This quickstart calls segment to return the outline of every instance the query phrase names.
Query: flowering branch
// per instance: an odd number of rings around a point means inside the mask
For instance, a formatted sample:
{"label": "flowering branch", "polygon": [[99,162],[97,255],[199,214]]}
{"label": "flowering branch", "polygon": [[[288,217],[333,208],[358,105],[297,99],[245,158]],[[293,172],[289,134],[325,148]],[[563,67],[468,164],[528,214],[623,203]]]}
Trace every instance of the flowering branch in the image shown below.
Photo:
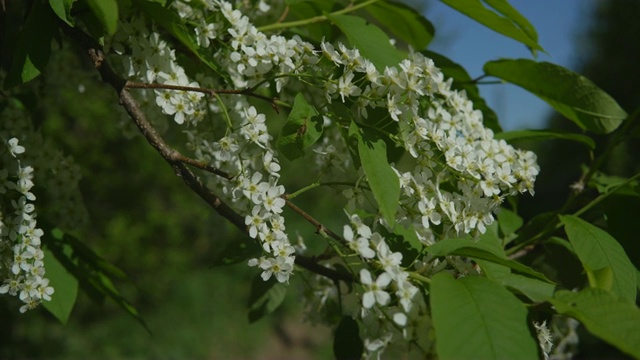
{"label": "flowering branch", "polygon": [[125,88],[152,89],[158,89],[175,90],[197,92],[207,94],[214,98],[218,94],[230,94],[243,95],[260,99],[270,103],[273,109],[278,113],[279,113],[277,106],[279,100],[275,97],[268,97],[254,92],[255,88],[249,88],[241,90],[225,89],[213,89],[197,87],[155,83],[145,83],[126,81]]}
{"label": "flowering branch", "polygon": [[[191,165],[213,173],[227,179],[233,178],[227,173],[180,154],[178,151],[169,146],[150,123],[145,115],[127,89],[127,87],[136,88],[135,83],[130,83],[118,76],[105,61],[104,53],[94,41],[83,33],[67,26],[63,25],[66,33],[80,44],[87,52],[94,66],[100,74],[103,81],[112,86],[118,94],[120,102],[149,143],[171,166],[177,175],[181,177],[187,186],[188,186],[223,217],[228,220],[239,229],[248,234],[249,230],[245,222],[245,218],[230,207],[220,198],[203,185],[200,180],[185,164]],[[347,282],[354,281],[351,276],[320,265],[312,258],[296,255],[295,264],[308,270],[331,279],[335,282],[341,280]],[[339,241],[339,236],[329,230],[296,206],[288,201],[290,207],[314,225],[319,231],[327,234]],[[224,91],[220,93],[241,93],[244,91]],[[167,85],[156,85],[166,88]],[[156,84],[142,84],[147,85],[155,86]]]}

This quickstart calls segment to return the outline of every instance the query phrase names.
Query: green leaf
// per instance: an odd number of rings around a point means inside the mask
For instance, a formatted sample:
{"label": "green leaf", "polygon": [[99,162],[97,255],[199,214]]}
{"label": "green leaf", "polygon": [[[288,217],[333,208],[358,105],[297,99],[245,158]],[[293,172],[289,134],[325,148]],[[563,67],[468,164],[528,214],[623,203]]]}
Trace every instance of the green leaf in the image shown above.
{"label": "green leaf", "polygon": [[436,350],[440,359],[538,359],[538,346],[528,327],[527,311],[523,303],[498,283],[480,276],[470,276],[455,280],[449,273],[438,273],[432,279],[430,290],[433,323],[436,339]]}
{"label": "green leaf", "polygon": [[[61,263],[57,260],[55,255],[48,249],[44,249],[44,258],[45,276],[50,281],[49,285],[54,288],[54,292],[50,301],[43,301],[42,305],[63,324],[66,324],[77,299],[78,287],[78,280],[72,274],[67,271]],[[67,252],[71,248],[67,247]]]}
{"label": "green leaf", "polygon": [[599,288],[604,290],[611,291],[613,284],[613,270],[609,267],[605,267],[597,270],[585,269],[587,274],[590,286],[595,288]]}
{"label": "green leaf", "polygon": [[116,0],[87,0],[89,6],[91,10],[102,25],[106,34],[111,35],[115,34],[117,27],[119,17],[118,12],[118,4]]}
{"label": "green leaf", "polygon": [[484,70],[487,75],[494,76],[519,86],[536,95],[548,103],[559,112],[582,128],[600,134],[609,133],[617,128],[627,116],[626,112],[620,107],[614,99],[585,77],[577,74],[565,68],[554,64],[523,59],[516,60],[501,60],[488,62],[484,66]]}
{"label": "green leaf", "polygon": [[518,274],[513,274],[510,268],[505,266],[482,260],[477,260],[485,275],[490,279],[501,283],[502,285],[526,296],[534,302],[542,302],[553,295],[555,288],[553,284]]}
{"label": "green leaf", "polygon": [[398,65],[404,58],[400,51],[391,45],[389,41],[389,37],[379,28],[372,24],[368,24],[362,17],[347,15],[327,15],[330,21],[338,27],[346,36],[351,45],[357,48],[360,52],[362,56],[370,60],[380,72],[384,71],[386,66],[391,67]]}
{"label": "green leaf", "polygon": [[587,271],[594,271],[603,269],[609,267],[613,273],[613,277],[611,287],[611,291],[617,295],[632,302],[636,301],[636,275],[635,268],[629,259],[623,248],[613,237],[603,230],[573,215],[560,215],[560,219],[565,226],[565,230],[569,239],[578,257]]}
{"label": "green leaf", "polygon": [[612,175],[608,175],[597,171],[592,177],[589,183],[589,186],[597,188],[598,192],[602,194],[608,193],[615,189],[617,195],[620,195],[636,197],[640,196],[640,192],[638,186],[639,182],[637,180],[631,181],[627,178]]}
{"label": "green leaf", "polygon": [[460,91],[465,90],[467,97],[473,103],[474,109],[480,110],[483,115],[483,122],[485,126],[491,129],[496,133],[502,132],[496,113],[489,107],[484,99],[480,95],[477,83],[472,79],[464,68],[443,55],[427,50],[420,52],[434,61],[435,65],[442,71],[446,78],[453,78],[452,88]]}
{"label": "green leaf", "polygon": [[273,312],[281,305],[285,298],[287,288],[284,284],[280,283],[272,276],[267,282],[263,280],[260,275],[257,275],[252,282],[251,290],[249,298],[249,312],[248,314],[249,322],[252,323]]}
{"label": "green leaf", "polygon": [[596,288],[588,288],[579,292],[559,291],[548,301],[554,305],[558,313],[572,317],[580,321],[590,333],[615,346],[622,351],[636,358],[640,358],[640,311],[634,303],[621,298],[610,292]]}
{"label": "green leaf", "polygon": [[432,24],[414,9],[404,4],[392,0],[387,2],[377,2],[367,7],[366,10],[382,25],[397,37],[413,47],[414,49],[419,50],[426,48],[433,38],[435,30]]}
{"label": "green leaf", "polygon": [[74,20],[70,13],[72,5],[77,0],[49,0],[49,4],[56,15],[62,20],[72,27],[74,26]]}
{"label": "green leaf", "polygon": [[386,145],[377,132],[368,128],[358,128],[354,121],[352,122],[350,133],[354,134],[358,141],[358,152],[361,163],[369,185],[379,207],[380,212],[390,226],[395,225],[395,215],[399,203],[400,191],[400,183],[397,175],[388,163]]}
{"label": "green leaf", "polygon": [[537,43],[538,41],[538,36],[537,32],[532,24],[521,14],[514,8],[505,0],[483,0],[486,4],[490,6],[513,22],[516,26],[522,30],[529,38],[533,40]]}
{"label": "green leaf", "polygon": [[137,310],[131,303],[122,296],[114,285],[109,276],[126,279],[124,272],[100,257],[78,239],[63,232],[60,229],[54,228],[43,222],[43,228],[50,228],[52,236],[47,239],[46,247],[52,252],[60,263],[72,276],[76,278],[82,290],[95,300],[102,301],[105,297],[111,299],[126,312],[133,317],[149,332],[149,329]]}
{"label": "green leaf", "polygon": [[359,335],[359,327],[357,322],[349,316],[343,316],[337,328],[334,336],[333,351],[336,359],[361,359],[364,348],[363,343]]}
{"label": "green leaf", "polygon": [[322,117],[315,108],[307,102],[302,94],[298,93],[295,98],[293,107],[287,119],[287,121],[282,128],[276,143],[277,149],[281,152],[290,160],[294,160],[304,155],[304,150],[315,143],[319,139],[322,134],[323,128],[323,121]]}
{"label": "green leaf", "polygon": [[578,142],[584,144],[591,150],[595,149],[595,141],[590,137],[585,135],[572,133],[559,130],[547,129],[549,130],[521,130],[505,132],[495,134],[495,139],[502,139],[510,143],[522,140],[531,140],[535,141],[553,139],[560,139]]}
{"label": "green leaf", "polygon": [[505,208],[501,208],[499,212],[497,213],[498,223],[500,230],[505,237],[514,233],[523,225],[523,219],[516,213],[510,210]]}
{"label": "green leaf", "polygon": [[[480,0],[442,0],[442,2],[496,32],[522,43],[535,51],[536,50],[545,50],[537,43],[537,34],[531,32],[532,26],[527,22],[524,29],[520,27],[523,25],[522,19],[525,19],[519,13],[506,2],[498,6],[498,1],[492,1],[492,6],[497,7],[506,17],[501,16],[485,7]],[[531,36],[535,34],[535,38]]]}
{"label": "green leaf", "polygon": [[492,234],[486,233],[477,240],[473,240],[468,237],[464,238],[445,239],[427,247],[427,251],[435,256],[445,256],[449,255],[462,256],[476,259],[485,260],[498,264],[506,266],[520,273],[551,283],[543,274],[536,271],[527,266],[513,260],[508,259],[505,255],[499,240]]}
{"label": "green leaf", "polygon": [[18,36],[17,47],[12,59],[11,65],[4,84],[6,88],[23,84],[37,77],[47,67],[51,53],[51,44],[53,37],[57,32],[57,24],[56,17],[51,8],[42,2],[36,1],[33,4],[23,27]]}

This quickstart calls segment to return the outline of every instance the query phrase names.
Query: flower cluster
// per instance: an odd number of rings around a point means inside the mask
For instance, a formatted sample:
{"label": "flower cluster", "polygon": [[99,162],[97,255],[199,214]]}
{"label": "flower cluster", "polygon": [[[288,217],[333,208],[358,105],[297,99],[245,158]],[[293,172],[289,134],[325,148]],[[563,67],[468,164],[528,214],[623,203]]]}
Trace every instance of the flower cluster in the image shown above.
{"label": "flower cluster", "polygon": [[[262,242],[266,256],[248,262],[263,269],[262,275],[265,280],[274,275],[280,282],[286,282],[293,270],[294,250],[285,233],[284,219],[280,214],[284,205],[284,186],[278,184],[280,167],[266,123],[266,117],[242,98],[231,101],[218,97],[217,102],[210,102],[201,93],[167,89],[155,89],[153,97],[164,114],[172,116],[177,124],[187,123],[195,128],[185,131],[188,138],[187,146],[194,152],[196,159],[232,174],[233,179],[219,179],[211,181],[214,186],[220,186],[238,211],[247,213],[246,223],[250,236]],[[281,36],[267,37],[251,24],[248,18],[225,1],[210,1],[194,6],[177,0],[173,5],[180,16],[199,25],[194,28],[194,35],[203,52],[209,51],[217,63],[222,65],[237,89],[258,84],[269,75],[280,74],[293,74],[306,65],[315,64],[318,60],[311,45],[298,38],[288,39]],[[191,81],[176,60],[175,50],[170,49],[158,33],[146,31],[141,21],[122,25],[121,30],[112,41],[112,47],[117,54],[124,54],[124,69],[130,79],[167,85],[216,88],[217,83],[210,76]],[[212,131],[203,131],[199,125],[206,114],[218,114],[226,119],[224,137],[216,137]],[[231,47],[216,48],[212,41],[220,37],[228,38]],[[287,83],[288,76],[279,76],[276,81],[277,92]],[[142,96],[148,98],[150,91],[145,91]]]}
{"label": "flower cluster", "polygon": [[[381,351],[396,333],[403,339],[408,341],[413,339],[413,329],[417,326],[415,314],[423,311],[425,305],[421,298],[417,296],[418,288],[410,280],[410,274],[401,265],[403,258],[403,253],[392,251],[384,237],[367,226],[357,214],[351,214],[350,219],[350,225],[344,225],[343,235],[349,247],[364,260],[377,259],[378,274],[374,280],[372,273],[366,268],[362,268],[359,273],[359,279],[363,289],[360,315],[365,322],[378,322],[381,326],[371,328],[366,332],[367,348],[370,352]],[[384,319],[392,319],[392,323],[388,323]]]}
{"label": "flower cluster", "polygon": [[0,153],[5,168],[0,171],[0,228],[0,279],[3,281],[0,286],[0,294],[9,294],[17,297],[25,304],[20,307],[20,313],[36,307],[43,301],[50,301],[54,290],[49,284],[49,280],[45,276],[45,272],[43,260],[44,254],[40,247],[43,231],[37,227],[35,207],[32,202],[37,198],[31,191],[34,185],[33,180],[34,169],[21,163],[19,156],[25,152],[25,148],[20,145],[17,138],[12,138],[5,143],[7,150]]}
{"label": "flower cluster", "polygon": [[[181,17],[194,25],[193,34],[199,47],[219,66],[223,84],[254,92],[275,84],[273,91],[285,99],[294,93],[288,82],[306,75],[321,84],[327,103],[340,102],[352,107],[357,120],[365,122],[379,108],[386,109],[389,121],[397,125],[399,131],[395,139],[413,159],[409,168],[392,165],[400,181],[401,195],[398,205],[398,224],[414,230],[419,240],[428,245],[447,237],[483,233],[494,220],[493,213],[506,196],[532,191],[539,170],[533,152],[516,150],[505,142],[496,140],[492,131],[484,127],[481,112],[473,108],[465,93],[451,88],[451,83],[429,58],[414,52],[397,66],[381,69],[360,54],[358,50],[325,42],[321,43],[322,59],[313,46],[297,37],[269,36],[259,31],[244,14],[224,0],[210,0],[201,2],[173,1],[172,5]],[[154,90],[155,103],[178,123],[190,125],[187,145],[197,159],[230,174],[228,178],[211,180],[210,185],[219,186],[238,211],[246,214],[245,221],[250,237],[260,241],[265,255],[249,261],[249,265],[261,268],[264,281],[274,276],[279,282],[287,282],[293,270],[295,248],[288,241],[282,211],[286,203],[284,186],[280,184],[280,166],[266,119],[244,96],[233,98],[218,96],[212,101],[200,95],[175,90]],[[428,317],[413,274],[402,265],[403,253],[391,250],[388,240],[369,226],[356,214],[349,214],[349,223],[343,230],[344,241],[363,266],[354,271],[360,285],[359,316],[366,325],[365,344],[369,353],[380,353],[396,338],[414,342]],[[174,53],[157,33],[123,27],[122,44],[141,43],[140,50],[133,46],[128,51],[133,55],[126,68],[130,77],[150,82],[217,88],[219,79],[203,76],[192,82],[177,62]],[[338,121],[327,118],[321,142],[316,146],[317,162],[323,169],[348,168],[351,161]],[[364,178],[363,185],[343,192],[350,199],[346,209],[351,212],[365,202],[366,182]],[[391,232],[396,224],[386,224],[384,219],[376,218],[375,224]],[[215,117],[214,125],[203,130],[203,118]],[[441,270],[443,266],[434,261],[428,265]],[[323,96],[315,101],[321,108]]]}
{"label": "flower cluster", "polygon": [[440,237],[457,236],[475,231],[483,233],[494,220],[492,213],[505,197],[520,192],[533,192],[533,184],[539,171],[534,152],[515,150],[503,140],[494,139],[492,130],[483,127],[481,111],[473,109],[473,104],[466,97],[466,93],[451,89],[451,79],[447,80],[432,60],[419,53],[412,53],[396,67],[386,67],[382,73],[367,59],[362,57],[358,50],[339,45],[337,50],[329,43],[322,43],[324,56],[343,71],[338,79],[327,82],[326,93],[328,101],[353,99],[361,116],[367,119],[369,109],[378,107],[387,109],[390,118],[399,124],[401,144],[416,161],[415,167],[406,173],[394,168],[400,178],[402,193],[399,215],[401,224],[414,227],[420,239],[428,244],[435,240],[431,225],[443,225],[444,230]]}

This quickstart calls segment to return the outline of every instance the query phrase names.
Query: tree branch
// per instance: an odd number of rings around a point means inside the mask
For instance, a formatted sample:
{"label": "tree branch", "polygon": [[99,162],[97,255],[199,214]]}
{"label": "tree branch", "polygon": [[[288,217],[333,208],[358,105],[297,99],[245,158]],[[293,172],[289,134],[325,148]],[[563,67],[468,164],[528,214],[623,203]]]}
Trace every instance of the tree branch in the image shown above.
{"label": "tree branch", "polygon": [[[115,73],[106,62],[104,54],[101,49],[100,45],[87,35],[80,31],[62,24],[65,33],[85,49],[95,67],[100,74],[103,81],[113,87],[117,93],[121,104],[149,143],[167,162],[174,170],[177,175],[182,178],[186,185],[223,217],[229,221],[246,234],[249,234],[244,217],[231,208],[220,198],[203,185],[200,180],[185,164],[194,166],[228,179],[233,178],[229,174],[185,156],[168,145],[151,124],[144,113],[139,107],[136,100],[132,97],[127,88],[136,83],[128,82]],[[296,255],[296,264],[308,270],[331,279],[335,282],[340,280],[352,283],[352,278],[349,274],[341,273],[321,265],[313,258]],[[287,205],[315,226],[318,232],[323,232],[340,242],[342,239],[288,200]],[[252,96],[258,95],[250,93],[251,89],[234,92],[229,91],[225,93],[234,93]]]}

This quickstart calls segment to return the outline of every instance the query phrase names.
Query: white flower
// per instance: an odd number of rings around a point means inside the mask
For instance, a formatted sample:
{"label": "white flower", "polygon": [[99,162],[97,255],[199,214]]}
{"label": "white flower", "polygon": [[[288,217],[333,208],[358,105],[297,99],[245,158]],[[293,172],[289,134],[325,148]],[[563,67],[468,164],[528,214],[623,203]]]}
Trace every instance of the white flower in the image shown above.
{"label": "white flower", "polygon": [[360,88],[353,84],[352,82],[354,75],[352,72],[347,72],[341,76],[338,80],[338,91],[341,97],[343,102],[345,101],[345,96],[349,97],[350,96],[358,96],[361,92]]}
{"label": "white flower", "polygon": [[18,139],[14,137],[9,140],[8,139],[9,151],[13,157],[16,157],[16,155],[21,154],[25,152],[25,148],[22,146],[18,144]]}
{"label": "white flower", "polygon": [[285,206],[286,202],[281,196],[283,195],[285,190],[284,186],[280,185],[276,186],[274,185],[269,188],[264,196],[263,203],[264,208],[268,211],[274,213],[281,213],[284,206]]}
{"label": "white flower", "polygon": [[366,269],[362,269],[360,272],[360,280],[366,291],[363,295],[362,300],[363,307],[367,309],[371,308],[377,303],[383,306],[388,304],[390,300],[390,295],[384,291],[391,281],[391,277],[385,272],[379,275],[375,282],[373,282],[370,272]]}

